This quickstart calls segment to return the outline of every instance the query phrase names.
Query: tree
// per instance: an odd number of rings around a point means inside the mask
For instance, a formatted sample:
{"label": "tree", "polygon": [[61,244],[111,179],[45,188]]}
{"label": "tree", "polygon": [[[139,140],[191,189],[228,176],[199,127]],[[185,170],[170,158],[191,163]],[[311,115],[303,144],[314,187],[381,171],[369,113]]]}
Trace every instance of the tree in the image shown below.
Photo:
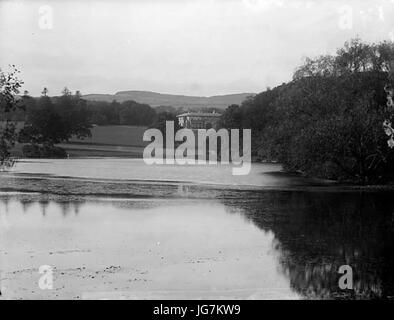
{"label": "tree", "polygon": [[79,90],[74,96],[66,87],[63,91],[63,95],[59,98],[55,104],[55,110],[57,114],[61,117],[64,127],[66,138],[62,141],[66,141],[73,136],[80,138],[86,137],[91,135],[90,128],[91,130],[90,113],[88,109],[86,101],[82,99]]}
{"label": "tree", "polygon": [[349,41],[346,41],[343,47],[338,49],[335,55],[322,55],[315,58],[306,58],[303,64],[297,68],[293,76],[293,79],[299,79],[307,77],[320,76],[338,76],[351,73],[372,71],[379,72],[389,72],[390,63],[394,60],[394,43],[386,41],[376,44],[375,43],[371,44],[363,43],[361,39],[356,38]]}
{"label": "tree", "polygon": [[67,89],[65,89],[62,96],[56,99],[52,99],[46,95],[42,95],[36,102],[35,105],[27,110],[27,120],[25,126],[19,136],[19,141],[23,143],[28,143],[34,146],[34,152],[29,152],[30,156],[35,156],[35,152],[42,156],[52,156],[53,151],[57,154],[66,154],[61,152],[53,146],[60,143],[68,141],[71,137],[75,136],[79,138],[90,136],[91,123],[89,122],[90,114],[86,105],[86,101],[81,98],[80,94],[74,95]]}
{"label": "tree", "polygon": [[35,108],[28,111],[27,122],[20,134],[20,142],[35,144],[41,144],[51,146],[66,140],[68,136],[66,132],[65,124],[62,118],[55,110],[55,108],[51,100],[48,96],[41,96],[38,101]]}
{"label": "tree", "polygon": [[141,104],[134,101],[126,101],[121,103],[119,115],[120,124],[125,125],[150,125],[155,122],[156,118],[156,111],[147,104]]}
{"label": "tree", "polygon": [[[394,149],[389,149],[382,127],[382,122],[394,113],[386,108],[387,94],[383,88],[389,81],[388,67],[394,57],[394,46],[392,42],[384,42],[376,44],[367,44],[355,39],[345,43],[344,47],[337,50],[336,55],[307,58],[302,66],[296,69],[292,81],[261,93],[243,102],[240,107],[233,106],[228,108],[222,118],[225,127],[252,128],[252,152],[258,153],[263,159],[280,161],[286,170],[302,172],[307,175],[316,177],[351,181],[363,184],[385,182],[394,180]],[[386,133],[394,133],[390,128],[386,127]],[[386,87],[389,92],[391,87]]]}
{"label": "tree", "polygon": [[15,95],[19,93],[19,89],[23,83],[18,77],[19,71],[12,64],[10,72],[3,72],[0,68],[0,168],[12,166],[13,162],[10,158],[10,149],[14,146],[17,136],[15,123],[9,120],[9,113],[16,111],[19,107]]}
{"label": "tree", "polygon": [[233,104],[229,106],[228,106],[224,113],[223,114],[220,119],[220,126],[228,129],[235,128],[241,128],[242,126],[242,110],[241,110],[239,105]]}

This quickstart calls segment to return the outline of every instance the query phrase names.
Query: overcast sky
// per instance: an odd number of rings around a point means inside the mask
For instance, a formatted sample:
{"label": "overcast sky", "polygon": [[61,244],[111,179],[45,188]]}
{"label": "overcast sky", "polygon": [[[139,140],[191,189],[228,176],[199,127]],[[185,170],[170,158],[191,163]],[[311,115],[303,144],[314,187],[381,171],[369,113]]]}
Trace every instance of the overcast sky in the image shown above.
{"label": "overcast sky", "polygon": [[354,1],[320,1],[208,0],[187,0],[87,1],[38,1],[0,0],[0,68],[5,69],[8,64],[14,64],[19,68],[27,90],[37,96],[45,85],[53,96],[58,94],[64,86],[87,93],[114,93],[121,90],[145,90],[176,94],[209,95],[243,92],[258,92],[290,80],[295,67],[301,63],[303,57],[335,52],[345,41],[358,35],[366,41],[394,40],[394,0]]}

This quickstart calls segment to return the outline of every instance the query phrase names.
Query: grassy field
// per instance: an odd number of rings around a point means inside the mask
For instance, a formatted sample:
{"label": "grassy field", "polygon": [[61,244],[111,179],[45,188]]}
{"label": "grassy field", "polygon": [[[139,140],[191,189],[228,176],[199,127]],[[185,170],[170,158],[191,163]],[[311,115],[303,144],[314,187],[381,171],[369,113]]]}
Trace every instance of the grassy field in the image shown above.
{"label": "grassy field", "polygon": [[68,143],[66,144],[59,144],[58,146],[66,150],[70,158],[71,157],[117,157],[138,158],[142,157],[144,147],[136,147],[118,146],[106,145],[84,144],[78,144]]}
{"label": "grassy field", "polygon": [[67,142],[69,143],[58,145],[66,150],[70,157],[85,157],[89,156],[96,157],[142,157],[142,155],[144,148],[148,143],[143,141],[143,135],[147,127],[137,126],[117,126],[96,126],[91,129],[92,137],[81,139],[74,138]]}
{"label": "grassy field", "polygon": [[[137,126],[95,126],[91,131],[92,135],[91,137],[82,139],[73,138],[67,143],[63,143],[58,145],[66,150],[70,157],[142,157],[144,147],[150,142],[143,142],[143,135],[147,127]],[[17,157],[22,157],[22,144],[17,144],[12,151],[12,156]]]}
{"label": "grassy field", "polygon": [[92,137],[81,140],[76,138],[71,139],[69,142],[73,144],[78,143],[76,144],[101,145],[126,146],[139,147],[145,147],[148,143],[143,141],[143,135],[147,127],[143,126],[127,126],[115,125],[113,126],[96,126],[91,129]]}

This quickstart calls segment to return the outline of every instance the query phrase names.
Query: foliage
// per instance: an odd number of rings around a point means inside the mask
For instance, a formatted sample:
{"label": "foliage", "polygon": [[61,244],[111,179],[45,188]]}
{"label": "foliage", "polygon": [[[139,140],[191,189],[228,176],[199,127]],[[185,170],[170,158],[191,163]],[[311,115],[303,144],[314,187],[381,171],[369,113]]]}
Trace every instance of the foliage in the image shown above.
{"label": "foliage", "polygon": [[110,103],[101,101],[88,101],[87,103],[91,116],[91,122],[98,125],[131,125],[148,126],[155,122],[157,113],[153,108],[146,104],[138,103],[134,101],[127,101],[120,103],[114,100],[114,101]]}
{"label": "foliage", "polygon": [[229,107],[223,117],[225,127],[252,128],[252,149],[264,159],[280,161],[287,170],[300,171],[307,175],[338,180],[349,180],[359,183],[372,183],[385,182],[394,178],[394,152],[388,147],[382,124],[388,113],[386,106],[387,97],[384,88],[389,79],[388,74],[390,62],[394,57],[394,45],[390,42],[375,44],[366,44],[357,39],[345,43],[344,47],[338,50],[336,56],[321,56],[315,59],[306,59],[304,64],[295,71],[293,81],[261,93],[243,103],[239,108]]}
{"label": "foliage", "polygon": [[59,147],[51,146],[46,145],[42,146],[34,144],[27,144],[22,147],[23,156],[27,158],[65,158],[67,157],[67,153],[64,149]]}
{"label": "foliage", "polygon": [[67,141],[74,136],[80,138],[90,136],[91,125],[89,119],[90,115],[86,106],[86,102],[82,100],[79,94],[72,95],[66,87],[61,97],[53,100],[47,96],[47,90],[43,90],[43,95],[37,100],[31,98],[27,96],[22,97],[22,101],[26,106],[26,122],[24,127],[21,131],[19,137],[19,142],[25,143],[29,143],[33,145],[42,145],[48,149],[52,148],[56,144]]}
{"label": "foliage", "polygon": [[155,110],[146,104],[141,104],[134,101],[126,101],[120,104],[119,121],[121,125],[149,125],[155,121],[156,114]]}
{"label": "foliage", "polygon": [[0,168],[9,167],[13,165],[13,161],[10,157],[10,149],[14,146],[16,139],[16,124],[9,118],[10,113],[15,112],[19,107],[19,106],[15,97],[23,83],[18,77],[19,71],[12,65],[10,72],[3,72],[0,68]]}

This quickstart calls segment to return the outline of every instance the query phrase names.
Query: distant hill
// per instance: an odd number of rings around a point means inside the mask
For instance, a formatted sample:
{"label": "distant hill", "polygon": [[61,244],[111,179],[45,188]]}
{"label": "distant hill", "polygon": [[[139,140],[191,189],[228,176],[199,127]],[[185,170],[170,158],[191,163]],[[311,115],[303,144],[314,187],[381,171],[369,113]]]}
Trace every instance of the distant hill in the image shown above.
{"label": "distant hill", "polygon": [[239,104],[249,96],[256,94],[252,93],[243,93],[237,94],[219,95],[207,97],[165,94],[147,91],[120,91],[113,95],[109,94],[88,94],[83,96],[83,99],[97,101],[106,101],[110,102],[114,100],[121,102],[129,100],[133,100],[140,103],[146,103],[153,107],[160,106],[172,106],[176,108],[183,107],[184,109],[200,107],[213,107],[225,109],[228,106],[232,104]]}

